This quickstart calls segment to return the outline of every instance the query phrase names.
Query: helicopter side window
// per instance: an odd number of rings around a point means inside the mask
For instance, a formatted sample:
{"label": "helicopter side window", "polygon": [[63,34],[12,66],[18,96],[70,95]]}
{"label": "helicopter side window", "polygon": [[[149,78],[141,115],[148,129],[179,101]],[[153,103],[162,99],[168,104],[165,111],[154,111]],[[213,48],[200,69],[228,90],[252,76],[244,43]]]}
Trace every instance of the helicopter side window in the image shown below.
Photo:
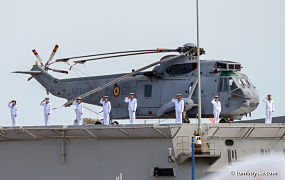
{"label": "helicopter side window", "polygon": [[171,66],[166,69],[166,73],[170,74],[171,75],[178,75],[185,74],[189,73],[197,68],[197,63],[187,63],[183,64],[176,64]]}
{"label": "helicopter side window", "polygon": [[152,95],[152,85],[145,85],[144,90],[144,97],[151,97]]}

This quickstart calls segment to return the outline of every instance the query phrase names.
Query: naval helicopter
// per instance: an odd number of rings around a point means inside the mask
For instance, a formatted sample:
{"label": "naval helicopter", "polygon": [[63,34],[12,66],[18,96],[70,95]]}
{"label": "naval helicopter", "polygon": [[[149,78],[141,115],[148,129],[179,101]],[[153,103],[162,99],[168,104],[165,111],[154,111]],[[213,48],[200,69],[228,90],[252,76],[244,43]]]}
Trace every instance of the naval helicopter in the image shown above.
{"label": "naval helicopter", "polygon": [[[198,100],[197,85],[197,46],[192,43],[188,43],[183,46],[175,49],[166,49],[160,48],[156,49],[123,51],[64,58],[53,61],[53,58],[59,46],[56,45],[45,65],[37,52],[33,50],[37,60],[30,71],[16,71],[12,73],[30,74],[32,76],[27,80],[35,79],[50,93],[55,96],[68,100],[63,106],[67,107],[71,105],[74,100],[81,96],[83,102],[94,105],[101,106],[99,102],[101,97],[107,95],[112,104],[112,111],[110,115],[111,119],[124,119],[128,118],[127,104],[123,100],[131,92],[135,93],[138,103],[136,114],[138,119],[166,119],[175,117],[174,104],[169,101],[177,94],[181,94],[185,103],[185,109],[183,115],[183,122],[189,122],[189,118],[196,118],[198,110],[197,104]],[[202,118],[213,118],[211,101],[214,96],[218,95],[222,105],[222,111],[220,115],[220,124],[234,120],[239,120],[256,109],[259,103],[259,96],[256,88],[251,82],[245,74],[241,73],[242,68],[240,63],[234,61],[222,60],[201,60],[200,63],[202,110]],[[75,78],[59,79],[52,76],[48,71],[50,70],[56,72],[68,74],[68,71],[50,68],[51,65],[57,63],[67,63],[73,61],[74,64],[70,66],[70,71],[76,65],[99,60],[128,56],[134,56],[152,53],[179,53],[165,55],[159,60],[153,63],[128,73]],[[200,55],[205,54],[205,50],[200,47]]]}

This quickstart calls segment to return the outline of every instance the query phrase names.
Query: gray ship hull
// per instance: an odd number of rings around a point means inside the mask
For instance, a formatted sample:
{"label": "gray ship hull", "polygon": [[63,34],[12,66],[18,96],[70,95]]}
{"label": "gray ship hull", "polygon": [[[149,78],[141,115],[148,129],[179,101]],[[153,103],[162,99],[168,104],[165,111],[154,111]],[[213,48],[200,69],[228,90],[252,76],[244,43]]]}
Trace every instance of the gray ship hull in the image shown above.
{"label": "gray ship hull", "polygon": [[[71,180],[88,180],[92,179],[97,180],[115,180],[118,175],[122,172],[123,180],[146,180],[175,179],[184,180],[191,178],[191,165],[192,159],[191,138],[196,127],[196,124],[185,124],[181,125],[138,125],[130,126],[126,125],[106,126],[65,126],[1,128],[0,137],[0,152],[1,160],[0,167],[1,179],[8,180],[22,179],[25,180],[48,180],[52,179]],[[226,167],[233,166],[235,162],[244,160],[249,156],[271,151],[283,152],[285,148],[284,138],[285,134],[285,124],[251,124],[247,123],[243,124],[238,123],[236,124],[203,124],[204,136],[204,142],[208,146],[202,146],[204,153],[199,153],[195,154],[195,178],[199,179],[214,172],[219,172]],[[234,143],[230,145],[225,145],[225,140],[230,140]],[[154,169],[158,167],[160,172],[155,173]],[[163,175],[165,176],[153,176],[155,175]]]}

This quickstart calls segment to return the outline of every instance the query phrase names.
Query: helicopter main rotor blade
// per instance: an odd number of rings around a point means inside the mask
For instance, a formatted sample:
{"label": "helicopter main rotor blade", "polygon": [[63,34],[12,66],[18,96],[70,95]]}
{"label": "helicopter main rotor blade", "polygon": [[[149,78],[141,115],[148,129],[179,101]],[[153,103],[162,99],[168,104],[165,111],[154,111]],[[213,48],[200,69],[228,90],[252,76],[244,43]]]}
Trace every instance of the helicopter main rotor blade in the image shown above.
{"label": "helicopter main rotor blade", "polygon": [[63,70],[51,69],[53,68],[46,67],[47,70],[52,70],[50,71],[61,73],[68,74],[68,71]]}
{"label": "helicopter main rotor blade", "polygon": [[47,65],[45,66],[49,65],[49,62],[51,62],[59,46],[56,44],[48,60],[45,65]]}
{"label": "helicopter main rotor blade", "polygon": [[153,50],[139,50],[123,51],[113,52],[107,53],[95,54],[80,56],[76,56],[67,58],[57,59],[56,62],[67,62],[72,59],[84,58],[88,57],[97,56],[109,55],[116,54],[133,53],[138,52],[153,52],[157,50],[155,49],[151,49]]}
{"label": "helicopter main rotor blade", "polygon": [[[132,72],[115,79],[96,88],[79,96],[80,98],[84,98],[92,94],[97,92],[98,91],[103,89],[114,84],[127,78],[133,76],[133,75],[138,73],[149,68],[161,63],[166,62],[173,59],[183,55],[178,55],[173,58],[166,58],[161,60],[148,65],[141,68]],[[73,99],[72,99],[65,103],[64,106],[66,107],[71,105],[74,100],[78,98],[78,97]]]}
{"label": "helicopter main rotor blade", "polygon": [[82,64],[86,63],[85,62],[98,60],[105,59],[120,57],[128,56],[137,55],[150,54],[155,53],[159,53],[155,51],[156,52],[143,52],[139,53],[125,54],[121,55],[109,56],[102,57],[89,59],[74,61],[74,63]]}
{"label": "helicopter main rotor blade", "polygon": [[85,62],[98,60],[105,59],[120,57],[129,56],[138,55],[149,54],[158,53],[173,52],[177,52],[176,50],[170,49],[156,49],[155,51],[147,52],[132,53],[120,55],[108,56],[96,58],[87,59],[83,60],[74,61],[74,63],[84,64]]}

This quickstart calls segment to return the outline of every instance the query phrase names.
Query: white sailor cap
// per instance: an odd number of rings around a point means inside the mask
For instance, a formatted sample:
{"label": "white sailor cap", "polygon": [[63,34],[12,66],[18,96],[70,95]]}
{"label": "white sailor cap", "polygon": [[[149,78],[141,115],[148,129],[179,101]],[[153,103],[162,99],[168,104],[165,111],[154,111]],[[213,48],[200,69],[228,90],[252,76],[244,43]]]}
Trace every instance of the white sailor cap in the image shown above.
{"label": "white sailor cap", "polygon": [[103,96],[103,98],[110,98],[107,96]]}
{"label": "white sailor cap", "polygon": [[181,94],[177,94],[176,96],[183,96]]}
{"label": "white sailor cap", "polygon": [[215,98],[219,98],[218,94],[217,96],[216,94]]}
{"label": "white sailor cap", "polygon": [[16,102],[16,100],[14,99],[10,102]]}
{"label": "white sailor cap", "polygon": [[80,97],[78,97],[77,100],[82,100],[82,98]]}
{"label": "white sailor cap", "polygon": [[49,99],[49,97],[45,97],[45,99]]}
{"label": "white sailor cap", "polygon": [[130,95],[135,95],[135,93],[131,92]]}
{"label": "white sailor cap", "polygon": [[267,94],[267,96],[271,96],[271,94]]}

